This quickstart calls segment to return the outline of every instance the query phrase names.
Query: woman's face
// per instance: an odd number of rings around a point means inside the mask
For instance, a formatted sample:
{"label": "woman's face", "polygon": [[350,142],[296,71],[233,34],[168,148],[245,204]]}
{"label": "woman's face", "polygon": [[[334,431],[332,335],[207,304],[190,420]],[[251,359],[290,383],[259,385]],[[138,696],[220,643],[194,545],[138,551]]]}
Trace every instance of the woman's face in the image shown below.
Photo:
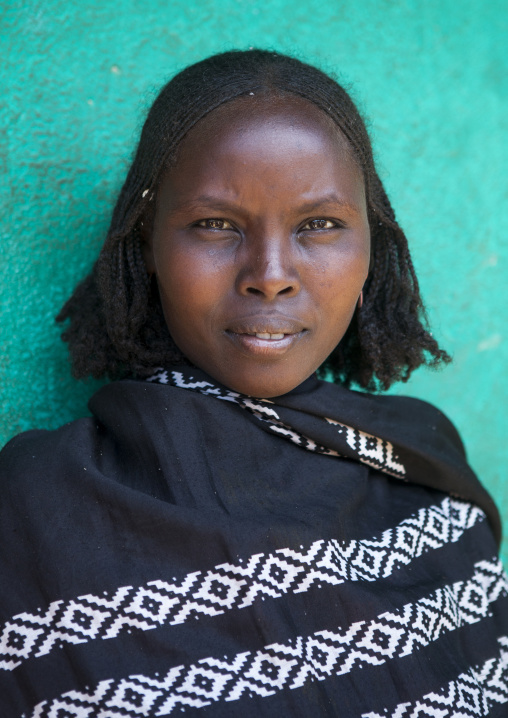
{"label": "woman's face", "polygon": [[145,250],[148,270],[156,275],[166,322],[174,341],[189,360],[229,388],[256,397],[272,397],[288,392],[312,374],[338,344],[350,323],[369,268],[370,238],[363,179],[341,134],[328,117],[309,102],[299,98],[245,97],[224,105],[208,115],[191,130],[179,147],[176,162],[165,176],[158,194],[153,228]]}

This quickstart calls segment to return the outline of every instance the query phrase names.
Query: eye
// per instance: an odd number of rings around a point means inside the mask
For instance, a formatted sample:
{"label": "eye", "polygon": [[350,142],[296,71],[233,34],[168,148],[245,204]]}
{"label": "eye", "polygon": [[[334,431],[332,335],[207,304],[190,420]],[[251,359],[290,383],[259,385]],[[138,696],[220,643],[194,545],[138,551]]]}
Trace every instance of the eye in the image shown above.
{"label": "eye", "polygon": [[209,218],[196,222],[197,226],[202,227],[207,229],[218,230],[230,230],[234,229],[232,224],[226,220],[218,218]]}
{"label": "eye", "polygon": [[317,218],[318,219],[309,220],[306,224],[301,227],[300,231],[326,230],[336,228],[339,226],[338,223],[327,219]]}

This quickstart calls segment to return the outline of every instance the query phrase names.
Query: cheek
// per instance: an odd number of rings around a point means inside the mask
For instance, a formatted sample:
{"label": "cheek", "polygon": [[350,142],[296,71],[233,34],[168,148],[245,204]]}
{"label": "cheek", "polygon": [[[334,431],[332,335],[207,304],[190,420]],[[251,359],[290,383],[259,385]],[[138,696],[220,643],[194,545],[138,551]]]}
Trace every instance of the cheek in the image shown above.
{"label": "cheek", "polygon": [[318,280],[315,284],[315,290],[314,297],[318,312],[319,333],[324,346],[324,352],[327,356],[342,339],[354,315],[359,297],[361,291],[368,273],[369,263],[369,252],[356,246],[355,251],[341,252],[326,263],[321,265],[321,271],[316,273]]}
{"label": "cheek", "polygon": [[220,286],[220,273],[214,270],[212,263],[203,260],[202,256],[193,254],[188,251],[182,252],[167,249],[156,256],[156,275],[166,322],[171,333],[175,335],[180,334],[191,335],[199,331],[199,327],[205,324],[218,300],[218,293]]}
{"label": "cheek", "polygon": [[367,277],[369,268],[369,250],[360,246],[356,245],[352,247],[343,247],[337,252],[329,256],[325,260],[314,264],[313,271],[315,279],[314,284],[319,295],[319,303],[324,306],[339,306],[346,308],[348,304],[356,302]]}

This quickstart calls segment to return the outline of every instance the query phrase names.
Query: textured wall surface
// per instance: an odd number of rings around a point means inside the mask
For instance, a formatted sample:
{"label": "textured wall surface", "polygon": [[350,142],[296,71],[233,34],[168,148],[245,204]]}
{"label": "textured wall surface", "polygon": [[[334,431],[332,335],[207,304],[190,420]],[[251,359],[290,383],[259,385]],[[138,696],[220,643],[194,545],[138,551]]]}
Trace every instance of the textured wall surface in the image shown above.
{"label": "textured wall surface", "polygon": [[508,12],[505,0],[362,0],[272,0],[267,4],[244,0],[129,0],[119,3],[84,0],[78,5],[58,0],[22,0],[1,11],[2,102],[0,108],[1,235],[0,274],[2,293],[0,379],[1,402],[0,441],[30,427],[53,427],[87,413],[86,400],[97,384],[71,380],[66,353],[52,318],[79,278],[89,269],[103,239],[114,199],[124,176],[144,114],[158,87],[180,68],[218,50],[256,46],[289,52],[337,74],[349,87],[369,119],[380,169],[400,220],[408,233],[435,334],[455,357],[454,365],[439,373],[423,370],[396,391],[432,400],[454,420],[465,439],[471,463],[493,493],[508,521],[507,344],[508,181]]}

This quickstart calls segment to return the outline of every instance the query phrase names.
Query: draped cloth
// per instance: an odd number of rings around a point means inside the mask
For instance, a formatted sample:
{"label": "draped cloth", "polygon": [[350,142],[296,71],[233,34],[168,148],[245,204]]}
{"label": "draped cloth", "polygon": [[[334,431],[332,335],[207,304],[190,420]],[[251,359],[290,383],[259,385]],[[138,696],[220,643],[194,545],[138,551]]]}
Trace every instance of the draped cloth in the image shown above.
{"label": "draped cloth", "polygon": [[148,381],[119,381],[102,388],[90,401],[91,415],[52,432],[31,431],[14,438],[0,454],[0,715],[4,718],[123,718],[185,714],[191,716],[356,716],[364,718],[407,718],[419,716],[506,716],[508,711],[508,581],[496,556],[501,524],[494,504],[469,467],[457,431],[437,409],[419,400],[356,393],[312,377],[287,395],[268,400],[253,399],[224,388],[195,368],[158,369]]}

